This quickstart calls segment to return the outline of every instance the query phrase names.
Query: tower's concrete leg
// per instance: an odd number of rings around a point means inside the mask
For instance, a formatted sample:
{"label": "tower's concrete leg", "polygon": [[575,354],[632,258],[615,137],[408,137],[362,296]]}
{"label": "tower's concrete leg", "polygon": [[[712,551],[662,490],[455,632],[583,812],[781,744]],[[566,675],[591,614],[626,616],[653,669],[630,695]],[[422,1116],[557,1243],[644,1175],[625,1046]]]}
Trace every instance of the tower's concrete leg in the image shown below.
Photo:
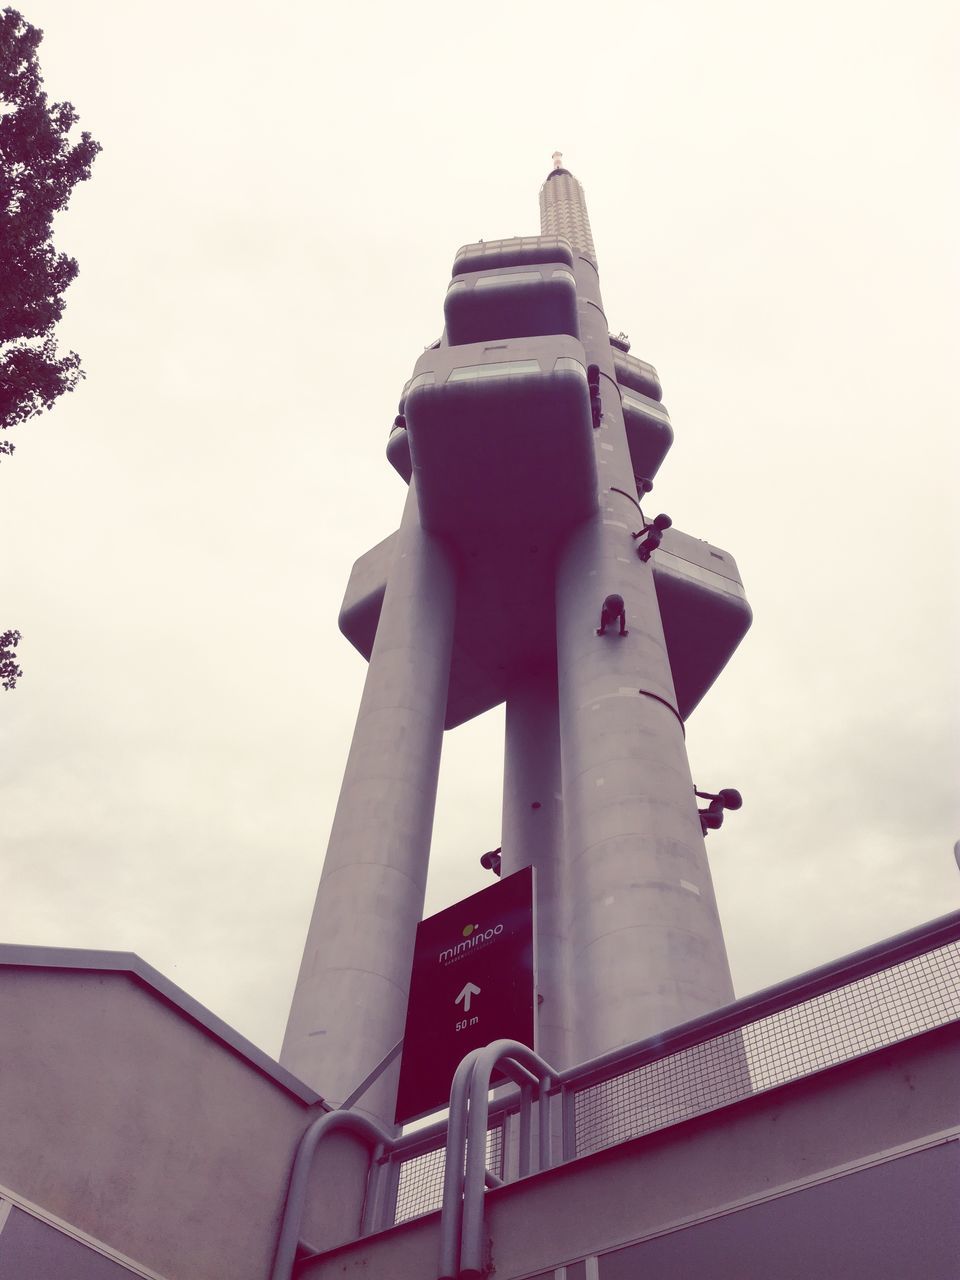
{"label": "tower's concrete leg", "polygon": [[[557,579],[558,671],[565,830],[564,875],[570,910],[570,968],[577,1036],[573,1055],[578,1061],[660,1031],[733,999],[733,990],[693,790],[650,564],[638,561],[630,533],[641,521],[634,503],[611,489],[636,493],[595,268],[581,256],[577,270],[582,336],[589,359],[600,366],[604,416],[596,437],[601,513],[574,531],[560,557]],[[621,639],[615,626],[597,637],[601,602],[612,592],[625,600],[629,634]]]}
{"label": "tower's concrete leg", "polygon": [[571,1064],[568,983],[564,968],[563,890],[560,882],[562,839],[562,810],[556,673],[552,666],[545,670],[525,673],[515,681],[507,697],[502,842],[502,874],[506,876],[527,866],[535,867],[536,934],[538,983],[537,1038],[536,1050],[548,1063],[561,1069]]}
{"label": "tower's concrete leg", "polygon": [[[403,1035],[416,926],[422,915],[446,705],[455,609],[455,571],[446,549],[420,529],[415,491],[411,484],[388,584],[280,1060],[286,1067],[333,1102],[341,1103]],[[398,1067],[396,1062],[356,1105],[379,1120],[392,1124]]]}

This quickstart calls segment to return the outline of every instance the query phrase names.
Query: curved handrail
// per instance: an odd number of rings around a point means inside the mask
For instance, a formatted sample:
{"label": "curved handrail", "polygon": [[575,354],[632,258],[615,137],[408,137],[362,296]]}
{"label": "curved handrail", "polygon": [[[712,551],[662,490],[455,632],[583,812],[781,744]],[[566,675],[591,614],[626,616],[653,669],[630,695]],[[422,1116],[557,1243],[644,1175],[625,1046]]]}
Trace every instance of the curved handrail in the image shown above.
{"label": "curved handrail", "polygon": [[[537,1086],[557,1080],[557,1072],[529,1048],[516,1042],[496,1041],[479,1051],[470,1086],[466,1164],[464,1178],[462,1232],[459,1276],[464,1279],[482,1276],[482,1243],[483,1201],[486,1137],[489,1108],[489,1092],[492,1073],[498,1067],[509,1075],[514,1064],[534,1074]],[[549,1131],[549,1116],[544,1111],[539,1115],[540,1132]]]}
{"label": "curved handrail", "polygon": [[467,1055],[458,1066],[451,1091],[449,1123],[441,1219],[439,1280],[456,1280],[460,1276],[481,1274],[482,1242],[483,1190],[488,1181],[486,1166],[486,1141],[492,1072],[498,1068],[526,1092],[537,1086],[540,1100],[547,1103],[540,1116],[540,1162],[545,1163],[549,1148],[549,1085],[557,1079],[557,1072],[525,1045],[509,1040],[498,1040]]}
{"label": "curved handrail", "polygon": [[382,1144],[385,1150],[393,1148],[394,1138],[367,1115],[349,1111],[333,1111],[318,1117],[305,1130],[300,1140],[291,1173],[270,1280],[290,1280],[301,1229],[309,1177],[317,1147],[322,1138],[336,1130],[351,1131],[368,1142],[372,1149]]}
{"label": "curved handrail", "polygon": [[440,1235],[439,1280],[456,1280],[459,1262],[460,1226],[460,1212],[462,1208],[464,1153],[467,1123],[466,1104],[478,1052],[474,1050],[463,1058],[456,1069],[451,1087],[444,1172]]}

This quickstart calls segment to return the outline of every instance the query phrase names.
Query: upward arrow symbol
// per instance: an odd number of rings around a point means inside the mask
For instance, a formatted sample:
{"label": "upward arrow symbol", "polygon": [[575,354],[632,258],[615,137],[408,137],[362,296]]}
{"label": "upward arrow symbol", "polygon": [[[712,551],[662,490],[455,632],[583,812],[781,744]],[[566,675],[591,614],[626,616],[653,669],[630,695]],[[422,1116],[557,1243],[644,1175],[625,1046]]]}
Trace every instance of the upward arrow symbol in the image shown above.
{"label": "upward arrow symbol", "polygon": [[471,997],[480,994],[480,988],[468,981],[454,1001],[458,1004],[463,1002],[463,1009],[464,1013],[469,1013],[471,1006]]}

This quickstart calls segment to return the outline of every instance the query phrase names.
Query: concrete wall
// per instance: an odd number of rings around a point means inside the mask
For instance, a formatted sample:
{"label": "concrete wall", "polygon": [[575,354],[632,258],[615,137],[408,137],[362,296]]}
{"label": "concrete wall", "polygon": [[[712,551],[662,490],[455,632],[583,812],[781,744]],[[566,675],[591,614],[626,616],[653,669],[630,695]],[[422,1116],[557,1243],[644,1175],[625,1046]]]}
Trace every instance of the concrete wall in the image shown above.
{"label": "concrete wall", "polygon": [[895,1280],[914,1275],[929,1280],[950,1280],[960,1272],[960,1234],[957,1227],[957,1196],[960,1189],[960,1141],[950,1141],[851,1172],[822,1183],[599,1256],[598,1280],[632,1280],[639,1275],[668,1279],[702,1276],[714,1280],[743,1280],[744,1276],[776,1280],[808,1280],[812,1276],[842,1276],[844,1280]]}
{"label": "concrete wall", "polygon": [[[486,1194],[489,1264],[498,1280],[548,1275],[565,1266],[567,1280],[625,1280],[640,1276],[666,1280],[798,1280],[812,1276],[843,1276],[845,1280],[903,1280],[907,1276],[952,1280],[960,1273],[960,1220],[956,1212],[960,1187],[960,1025],[954,1024],[869,1056]],[[435,1214],[338,1250],[303,1267],[302,1280],[364,1275],[365,1280],[419,1280],[436,1275],[439,1215]]]}
{"label": "concrete wall", "polygon": [[[317,1096],[187,998],[179,1003],[128,971],[0,965],[0,1196],[7,1190],[15,1205],[33,1207],[166,1280],[261,1280],[268,1274],[289,1173],[299,1136],[322,1107]],[[304,1235],[318,1246],[329,1246],[355,1235],[361,1201],[356,1143],[342,1136],[324,1150],[318,1163]],[[0,1237],[0,1278],[12,1249],[39,1247],[36,1229],[14,1217]],[[18,1272],[18,1280],[59,1280],[60,1272],[48,1269]],[[77,1263],[62,1272],[64,1280],[86,1274]],[[102,1267],[90,1276],[113,1275]]]}
{"label": "concrete wall", "polygon": [[10,1200],[0,1198],[0,1280],[125,1280],[133,1276],[152,1280],[152,1274],[46,1220],[15,1206]]}

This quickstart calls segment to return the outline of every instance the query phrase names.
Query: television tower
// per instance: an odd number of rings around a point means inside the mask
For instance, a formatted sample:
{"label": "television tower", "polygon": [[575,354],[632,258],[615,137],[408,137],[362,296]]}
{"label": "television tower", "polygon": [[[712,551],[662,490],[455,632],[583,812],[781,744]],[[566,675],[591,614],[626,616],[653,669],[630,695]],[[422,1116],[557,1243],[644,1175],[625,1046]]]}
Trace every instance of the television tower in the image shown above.
{"label": "television tower", "polygon": [[[685,722],[743,637],[752,617],[730,554],[642,515],[639,507],[674,439],[656,371],[609,331],[583,189],[557,153],[540,193],[541,235],[469,244],[458,250],[445,300],[443,336],[417,360],[388,443],[387,456],[409,486],[399,531],[357,560],[339,619],[342,630],[370,663],[281,1056],[283,1065],[337,1103],[346,1098],[402,1037],[416,926],[422,915],[443,732],[505,701],[506,727],[501,873],[535,866],[538,967],[537,1051],[560,1068],[673,1026],[732,1000],[733,991],[685,746]],[[358,1103],[390,1124],[398,1072],[394,1064]]]}

